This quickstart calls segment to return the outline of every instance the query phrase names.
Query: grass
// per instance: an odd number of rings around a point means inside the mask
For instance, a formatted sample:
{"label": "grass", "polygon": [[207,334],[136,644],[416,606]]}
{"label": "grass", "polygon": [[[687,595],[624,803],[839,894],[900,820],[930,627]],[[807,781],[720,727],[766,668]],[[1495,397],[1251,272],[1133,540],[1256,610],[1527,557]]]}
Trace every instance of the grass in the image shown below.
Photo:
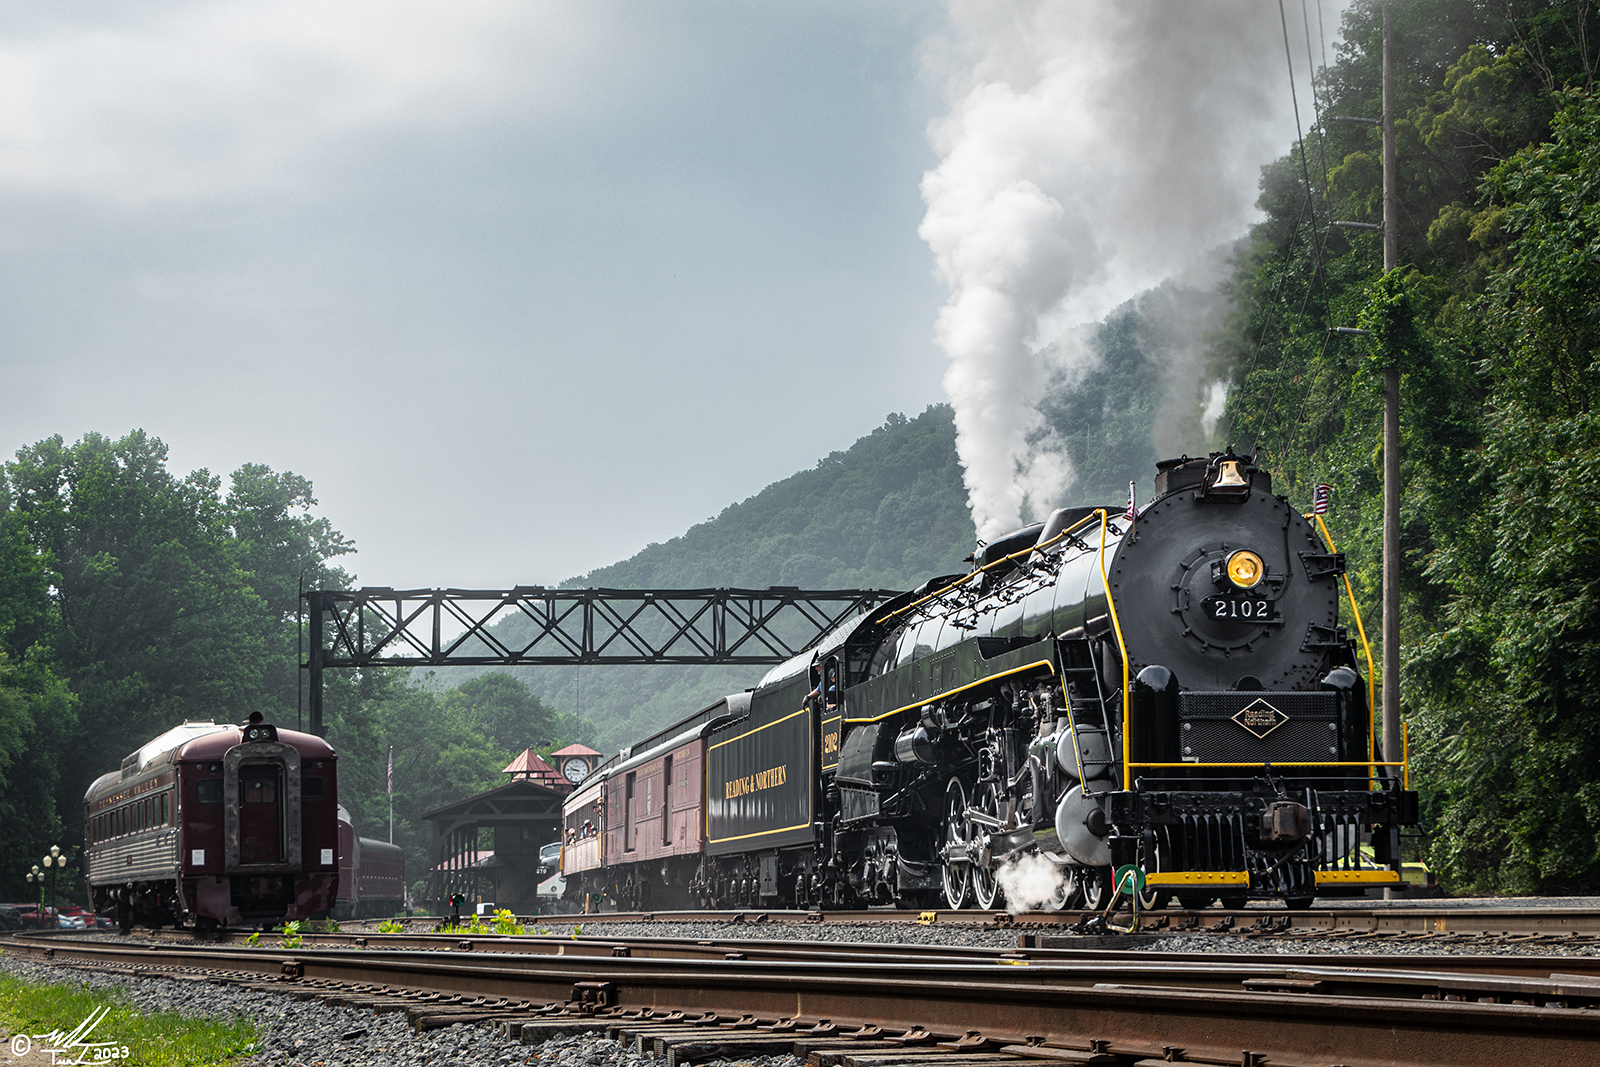
{"label": "grass", "polygon": [[[84,986],[31,984],[0,974],[0,1026],[7,1034],[46,1035],[56,1031],[68,1034],[98,1013],[104,1016],[83,1039],[87,1043],[114,1042],[109,1047],[80,1049],[53,1057],[60,1063],[81,1061],[87,1064],[134,1065],[141,1067],[207,1067],[225,1064],[254,1052],[255,1030],[250,1021],[194,1018],[171,1012],[143,1014],[129,1003],[121,990],[93,990]],[[35,1052],[48,1046],[60,1047],[59,1043],[36,1037],[32,1040]]]}

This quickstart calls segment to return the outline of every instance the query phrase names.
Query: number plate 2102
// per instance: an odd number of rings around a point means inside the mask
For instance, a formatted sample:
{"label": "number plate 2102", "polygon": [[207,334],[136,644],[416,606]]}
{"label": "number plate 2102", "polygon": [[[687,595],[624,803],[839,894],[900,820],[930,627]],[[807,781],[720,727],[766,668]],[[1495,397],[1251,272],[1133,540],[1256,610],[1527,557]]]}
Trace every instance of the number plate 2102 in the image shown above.
{"label": "number plate 2102", "polygon": [[1275,618],[1272,602],[1264,599],[1215,597],[1202,600],[1202,608],[1207,618],[1219,620],[1256,621]]}

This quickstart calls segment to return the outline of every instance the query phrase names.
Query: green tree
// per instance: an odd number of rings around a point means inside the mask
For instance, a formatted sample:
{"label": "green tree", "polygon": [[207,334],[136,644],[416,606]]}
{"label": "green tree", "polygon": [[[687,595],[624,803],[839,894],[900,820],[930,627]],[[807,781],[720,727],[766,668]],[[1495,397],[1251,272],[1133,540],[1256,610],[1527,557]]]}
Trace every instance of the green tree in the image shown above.
{"label": "green tree", "polygon": [[442,700],[443,710],[455,716],[503,749],[514,754],[526,748],[545,748],[555,739],[559,725],[559,716],[533,695],[521,680],[507,672],[491,672],[464,682],[444,694]]}
{"label": "green tree", "polygon": [[[1489,174],[1484,189],[1503,209],[1509,267],[1493,276],[1478,307],[1491,356],[1484,364],[1490,395],[1478,478],[1493,490],[1480,519],[1486,530],[1461,539],[1450,574],[1457,594],[1444,625],[1423,649],[1420,662],[1430,668],[1426,722],[1436,736],[1453,739],[1437,763],[1451,800],[1440,849],[1447,862],[1492,887],[1570,890],[1600,885],[1600,605],[1600,523],[1593,500],[1600,473],[1600,417],[1593,402],[1600,385],[1600,251],[1600,106],[1592,96],[1575,95],[1554,121],[1551,140],[1518,153]],[[1482,812],[1493,812],[1501,823],[1486,835]]]}
{"label": "green tree", "polygon": [[[52,613],[49,595],[49,578],[44,559],[26,541],[18,516],[9,507],[3,483],[0,479],[0,855],[18,858],[42,855],[49,844],[62,843],[64,827],[55,807],[62,753],[76,731],[76,699],[51,668],[48,645]],[[10,899],[26,899],[30,894],[22,876],[26,865],[19,862],[0,870],[0,890]]]}
{"label": "green tree", "polygon": [[340,753],[339,773],[341,802],[351,813],[359,835],[387,839],[390,798],[387,789],[387,760],[391,746],[394,754],[394,841],[405,850],[409,881],[425,876],[429,865],[430,826],[422,817],[426,812],[476,793],[504,784],[508,780],[502,772],[512,755],[464,721],[447,703],[431,676],[413,682],[400,670],[363,671],[350,695],[354,697],[330,723],[328,738]]}
{"label": "green tree", "polygon": [[[1402,648],[1402,691],[1410,716],[1416,776],[1433,834],[1431,860],[1454,887],[1546,890],[1600,885],[1596,854],[1594,666],[1591,602],[1593,432],[1587,406],[1594,391],[1595,129],[1589,95],[1600,60],[1600,21],[1594,4],[1572,0],[1413,0],[1395,5],[1400,269],[1383,274],[1377,235],[1328,228],[1328,220],[1376,221],[1382,204],[1377,130],[1331,122],[1262,174],[1263,221],[1235,265],[1236,308],[1213,359],[1234,381],[1224,434],[1257,451],[1290,497],[1305,505],[1317,481],[1336,485],[1335,526],[1370,627],[1376,627],[1381,530],[1381,369],[1402,367]],[[1318,77],[1321,114],[1378,116],[1382,0],[1359,0],[1348,9],[1339,60]],[[1328,331],[1358,323],[1376,334],[1375,348]]]}
{"label": "green tree", "polygon": [[22,450],[7,467],[16,516],[30,544],[46,559],[54,591],[51,645],[55,662],[80,700],[79,740],[61,784],[60,809],[69,811],[93,776],[116,765],[129,750],[186,717],[233,716],[245,706],[260,677],[261,638],[254,622],[262,607],[235,561],[217,480],[203,470],[178,480],[166,470],[167,447],[137,430],[116,442],[93,433],[68,448],[58,435]]}
{"label": "green tree", "polygon": [[262,676],[258,683],[257,708],[280,722],[299,704],[300,594],[305,589],[347,588],[352,576],[329,561],[354,552],[354,544],[333,528],[329,519],[310,514],[317,503],[310,480],[290,472],[275,472],[265,465],[247,464],[232,473],[224,508],[225,520],[233,536],[233,557],[254,594],[265,604],[254,623],[262,654]]}

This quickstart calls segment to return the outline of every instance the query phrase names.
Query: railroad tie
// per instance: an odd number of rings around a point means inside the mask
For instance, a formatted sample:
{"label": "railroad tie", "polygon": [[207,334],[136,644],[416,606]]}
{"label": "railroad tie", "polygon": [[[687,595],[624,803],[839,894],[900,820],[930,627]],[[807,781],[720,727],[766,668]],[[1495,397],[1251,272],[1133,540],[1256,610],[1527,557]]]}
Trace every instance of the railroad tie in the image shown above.
{"label": "railroad tie", "polygon": [[903,1065],[934,1064],[940,1067],[982,1067],[989,1064],[1016,1063],[1016,1057],[992,1052],[967,1053],[935,1046],[919,1046],[898,1051],[853,1053],[848,1051],[842,1053],[835,1063],[840,1067],[899,1067]]}
{"label": "railroad tie", "polygon": [[726,1034],[724,1040],[709,1040],[720,1035],[710,1034],[697,1035],[698,1040],[687,1040],[666,1045],[665,1056],[667,1067],[678,1067],[714,1059],[733,1059],[747,1056],[782,1055],[789,1053],[793,1046],[793,1037],[785,1038],[773,1035],[759,1036],[744,1032]]}
{"label": "railroad tie", "polygon": [[538,1044],[552,1037],[566,1034],[604,1031],[613,1023],[609,1020],[595,1017],[542,1017],[523,1024],[517,1033],[522,1044]]}
{"label": "railroad tie", "polygon": [[906,1048],[891,1039],[852,1039],[848,1037],[817,1039],[801,1039],[795,1041],[793,1055],[806,1061],[814,1067],[821,1067],[825,1056],[841,1056],[853,1053],[879,1052]]}

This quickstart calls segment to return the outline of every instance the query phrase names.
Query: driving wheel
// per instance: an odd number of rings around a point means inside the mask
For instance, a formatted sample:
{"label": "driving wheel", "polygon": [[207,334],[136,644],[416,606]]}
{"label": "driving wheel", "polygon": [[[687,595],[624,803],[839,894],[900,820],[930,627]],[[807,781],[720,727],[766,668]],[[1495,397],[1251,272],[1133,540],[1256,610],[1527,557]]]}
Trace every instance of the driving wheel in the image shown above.
{"label": "driving wheel", "polygon": [[[971,887],[973,868],[968,858],[969,828],[966,815],[967,803],[966,791],[959,779],[953,776],[948,783],[946,792],[944,837],[945,853],[942,870],[943,894],[947,906],[954,910],[963,909]],[[957,850],[961,858],[953,860],[950,856],[951,850]]]}
{"label": "driving wheel", "polygon": [[[994,869],[976,860],[971,865],[971,879],[975,902],[980,909],[988,910],[994,908],[1002,897]],[[971,804],[972,808],[993,819],[996,825],[1001,821],[1000,796],[998,788],[991,782],[983,782],[978,785]],[[970,820],[967,824],[969,848],[979,846],[987,841],[991,831],[989,827]]]}

